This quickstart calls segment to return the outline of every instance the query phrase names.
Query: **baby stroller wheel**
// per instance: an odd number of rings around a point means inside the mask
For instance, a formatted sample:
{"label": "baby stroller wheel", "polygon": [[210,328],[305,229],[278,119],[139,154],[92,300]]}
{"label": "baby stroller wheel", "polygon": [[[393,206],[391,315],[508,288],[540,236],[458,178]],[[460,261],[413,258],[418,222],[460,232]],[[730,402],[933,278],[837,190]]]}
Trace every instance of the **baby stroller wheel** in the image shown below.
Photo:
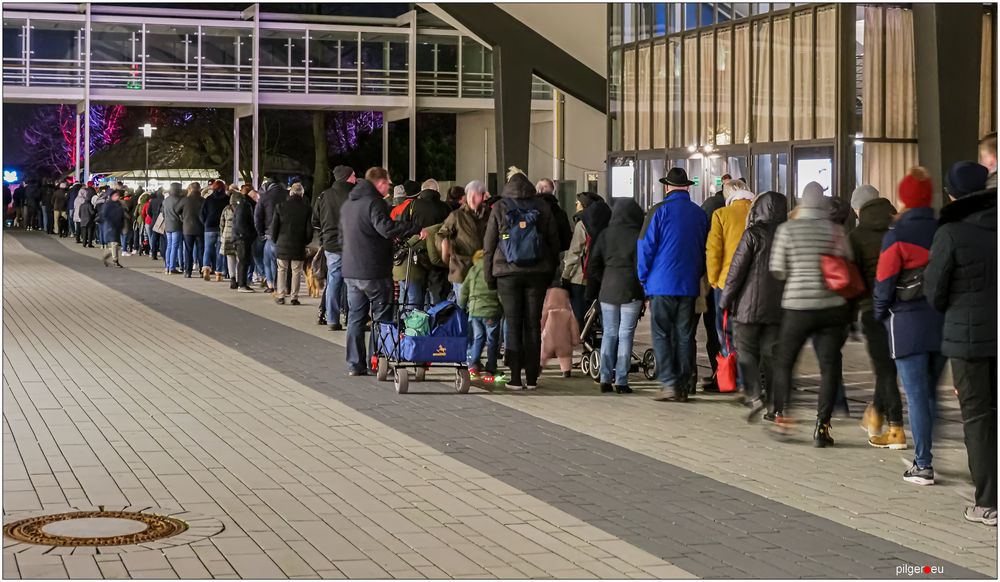
{"label": "baby stroller wheel", "polygon": [[644,376],[647,380],[651,381],[656,379],[656,369],[655,352],[650,348],[643,353],[642,361],[642,365]]}
{"label": "baby stroller wheel", "polygon": [[580,363],[581,370],[585,375],[589,375],[591,370],[590,355],[592,353],[585,350],[582,355],[581,364]]}
{"label": "baby stroller wheel", "polygon": [[456,368],[455,387],[457,392],[461,394],[465,394],[469,392],[470,386],[470,371],[466,368]]}
{"label": "baby stroller wheel", "polygon": [[596,350],[589,353],[588,359],[589,361],[589,374],[592,379],[596,381],[600,379],[600,353]]}
{"label": "baby stroller wheel", "polygon": [[388,377],[388,360],[384,357],[378,357],[377,364],[377,379],[380,381],[385,381]]}
{"label": "baby stroller wheel", "polygon": [[397,394],[406,394],[408,391],[408,385],[409,379],[407,370],[404,368],[398,368],[394,370],[394,384]]}
{"label": "baby stroller wheel", "polygon": [[418,382],[422,382],[425,380],[426,372],[426,368],[422,365],[418,365],[415,370],[415,380]]}

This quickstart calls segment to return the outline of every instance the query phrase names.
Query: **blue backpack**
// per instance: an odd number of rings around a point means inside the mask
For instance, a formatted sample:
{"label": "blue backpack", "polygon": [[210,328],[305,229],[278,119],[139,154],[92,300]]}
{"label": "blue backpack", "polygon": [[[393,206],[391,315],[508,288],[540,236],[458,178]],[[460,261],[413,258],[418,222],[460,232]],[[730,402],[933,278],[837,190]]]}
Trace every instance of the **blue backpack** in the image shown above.
{"label": "blue backpack", "polygon": [[504,219],[503,228],[500,235],[500,247],[508,263],[521,267],[530,267],[538,263],[541,257],[541,244],[537,224],[540,212],[536,209],[515,205],[507,210]]}

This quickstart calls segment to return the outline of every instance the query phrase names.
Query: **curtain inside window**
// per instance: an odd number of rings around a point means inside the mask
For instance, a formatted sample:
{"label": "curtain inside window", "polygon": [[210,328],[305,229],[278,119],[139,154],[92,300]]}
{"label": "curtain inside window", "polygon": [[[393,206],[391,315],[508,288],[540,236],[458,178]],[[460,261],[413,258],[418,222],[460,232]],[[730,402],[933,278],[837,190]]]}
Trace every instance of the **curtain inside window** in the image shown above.
{"label": "curtain inside window", "polygon": [[648,45],[639,48],[638,75],[638,105],[637,109],[638,121],[638,141],[636,149],[642,150],[650,148],[651,126],[651,119],[650,102],[652,87],[652,82],[650,78],[651,56],[651,49]]}
{"label": "curtain inside window", "polygon": [[667,97],[666,93],[667,83],[666,50],[666,43],[660,42],[653,47],[653,103],[652,118],[653,126],[652,130],[653,148],[664,148],[666,144],[666,119]]}
{"label": "curtain inside window", "polygon": [[734,35],[732,67],[733,87],[735,102],[735,108],[733,115],[732,143],[749,143],[750,115],[749,107],[750,103],[750,31],[748,23],[736,26]]}
{"label": "curtain inside window", "polygon": [[983,18],[981,48],[981,74],[980,97],[980,112],[979,135],[982,136],[995,130],[994,120],[994,110],[993,93],[995,86],[994,74],[995,66],[993,58],[993,44],[992,37],[993,33],[992,19],[990,13],[984,13]]}
{"label": "curtain inside window", "polygon": [[753,94],[754,98],[753,135],[754,142],[770,142],[771,136],[769,128],[770,114],[770,74],[771,68],[769,47],[770,41],[770,27],[768,21],[761,21],[755,24],[754,39],[754,47]]}
{"label": "curtain inside window", "polygon": [[882,22],[883,8],[868,6],[864,8],[864,40],[862,102],[862,132],[865,137],[883,137],[883,123],[882,118],[883,100],[883,90],[882,59],[883,47]]}
{"label": "curtain inside window", "polygon": [[886,138],[916,138],[915,58],[914,53],[913,15],[911,10],[899,8],[886,8],[885,28],[886,44]]}
{"label": "curtain inside window", "polygon": [[698,145],[698,92],[694,80],[698,79],[698,39],[695,35],[683,39],[683,51],[684,69],[682,77],[688,83],[681,86],[684,108],[683,117],[684,125],[683,130],[684,146]]}
{"label": "curtain inside window", "polygon": [[[836,7],[830,6],[817,9],[817,26],[816,85],[817,89],[815,97],[816,105],[816,139],[834,138],[836,129]],[[850,83],[854,84],[854,77],[850,77]]]}
{"label": "curtain inside window", "polygon": [[882,197],[889,199],[895,205],[898,201],[897,190],[898,184],[908,170],[917,164],[918,156],[918,147],[916,143],[880,143],[866,142],[863,146],[862,171],[862,183],[874,185],[879,191]]}
{"label": "curtain inside window", "polygon": [[787,141],[790,136],[790,91],[791,87],[788,73],[791,63],[791,21],[789,16],[774,18],[774,27],[773,66],[775,73],[773,77],[773,132],[772,141]]}
{"label": "curtain inside window", "polygon": [[668,104],[669,126],[669,139],[670,147],[685,147],[682,131],[681,105],[682,101],[681,82],[682,77],[681,62],[681,42],[676,39],[670,39],[667,46],[668,52],[667,56],[668,66]]}
{"label": "curtain inside window", "polygon": [[622,108],[621,83],[623,72],[619,50],[614,49],[609,52],[611,67],[610,65],[611,76],[609,80],[609,94],[610,98],[609,109],[611,113],[611,147],[612,151],[618,151],[622,149]]}
{"label": "curtain inside window", "polygon": [[636,53],[634,48],[624,50],[623,77],[623,114],[622,118],[623,128],[623,144],[624,150],[636,150],[635,122],[636,118]]}
{"label": "curtain inside window", "polygon": [[811,11],[796,14],[794,24],[793,80],[794,90],[794,101],[791,108],[794,117],[793,132],[794,139],[812,139],[814,114],[813,113],[813,83],[814,79],[813,60],[814,56],[813,45],[813,21]]}
{"label": "curtain inside window", "polygon": [[714,36],[712,32],[701,34],[700,41],[701,52],[700,57],[699,85],[700,127],[698,145],[714,143],[715,133],[714,106],[714,92],[713,83],[715,72],[715,57]]}
{"label": "curtain inside window", "polygon": [[724,145],[734,143],[732,131],[732,99],[733,95],[732,88],[733,74],[732,51],[732,30],[718,30],[716,38],[716,93],[717,125],[715,139],[715,144]]}

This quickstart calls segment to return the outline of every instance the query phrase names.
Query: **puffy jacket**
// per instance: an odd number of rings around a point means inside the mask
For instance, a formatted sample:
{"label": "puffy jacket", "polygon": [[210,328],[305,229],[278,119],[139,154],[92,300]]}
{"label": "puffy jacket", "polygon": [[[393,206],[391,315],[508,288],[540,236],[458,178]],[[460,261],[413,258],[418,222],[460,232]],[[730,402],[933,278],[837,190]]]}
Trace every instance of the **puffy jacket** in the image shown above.
{"label": "puffy jacket", "polygon": [[477,251],[475,256],[479,257],[473,261],[463,282],[458,299],[459,305],[472,317],[498,318],[502,313],[502,308],[497,291],[489,288],[483,274],[483,260],[481,251]]}
{"label": "puffy jacket", "polygon": [[[183,222],[180,215],[180,208],[186,198],[179,183],[172,183],[170,188],[169,195],[165,196],[162,201],[162,210],[164,217],[164,232],[168,232],[183,231]],[[155,223],[158,213],[154,212],[154,204],[151,199],[149,213]]]}
{"label": "puffy jacket", "polygon": [[749,226],[743,234],[732,258],[719,303],[720,309],[729,311],[736,322],[746,324],[780,324],[782,316],[781,300],[785,284],[770,273],[769,262],[773,243],[778,227],[787,220],[787,200],[784,195],[771,191],[757,196],[749,210]]}
{"label": "puffy jacket", "polygon": [[790,310],[819,310],[843,306],[847,303],[844,298],[827,287],[821,268],[821,255],[839,256],[854,260],[842,227],[830,221],[828,210],[798,207],[794,213],[796,217],[778,226],[770,256],[769,269],[774,277],[785,282],[782,300],[782,308]]}
{"label": "puffy jacket", "polygon": [[638,275],[647,296],[686,296],[695,297],[700,295],[700,280],[705,273],[705,247],[709,223],[708,218],[698,205],[692,203],[688,191],[672,191],[665,199],[649,210],[637,246]]}
{"label": "puffy jacket", "polygon": [[937,226],[933,208],[913,208],[899,215],[884,237],[882,248],[877,267],[875,285],[873,291],[873,314],[875,318],[885,323],[888,331],[892,356],[896,359],[917,354],[941,351],[943,315],[933,308],[924,297],[909,301],[898,300],[896,287],[900,276],[904,270],[919,269],[926,267],[932,242]]}
{"label": "puffy jacket", "polygon": [[488,220],[485,204],[481,204],[477,211],[472,210],[466,203],[450,214],[437,232],[438,244],[445,240],[449,240],[449,270],[448,281],[455,283],[462,283],[472,264],[474,254],[482,249]]}
{"label": "puffy jacket", "polygon": [[[741,198],[730,201],[725,207],[714,212],[711,219],[711,225],[706,244],[706,270],[709,283],[713,288],[723,288],[726,282],[730,263],[747,225],[747,218],[751,204],[751,198]],[[752,196],[749,191],[745,191],[747,196]]]}
{"label": "puffy jacket", "polygon": [[859,210],[859,222],[856,228],[849,233],[848,238],[856,264],[866,284],[866,289],[864,295],[858,299],[857,307],[860,312],[870,312],[873,308],[872,297],[876,276],[876,270],[884,236],[897,213],[896,209],[888,199],[882,198],[876,198],[865,203]]}
{"label": "puffy jacket", "polygon": [[243,195],[237,201],[234,205],[233,216],[233,239],[247,242],[252,242],[256,240],[258,235],[254,222],[254,213],[255,203],[249,196]]}
{"label": "puffy jacket", "polygon": [[317,205],[317,212],[313,217],[314,226],[318,224],[321,242],[325,251],[340,254],[342,250],[339,231],[340,215],[341,209],[348,198],[353,185],[346,181],[338,181],[322,193]]}
{"label": "puffy jacket", "polygon": [[288,197],[287,192],[281,185],[276,182],[270,182],[264,191],[260,193],[258,202],[255,208],[255,212],[254,219],[255,227],[260,236],[269,238],[274,241],[271,231],[271,227],[273,223],[274,212],[277,205],[285,201]]}
{"label": "puffy jacket", "polygon": [[[517,173],[504,186],[501,199],[492,208],[484,240],[484,276],[491,289],[495,288],[497,278],[520,274],[545,274],[551,277],[558,268],[560,247],[559,236],[550,205],[543,199],[537,196],[534,187],[523,174]],[[500,244],[500,238],[504,231],[507,213],[516,207],[538,210],[536,226],[537,234],[540,240],[540,260],[530,266],[520,266],[508,263]]]}
{"label": "puffy jacket", "polygon": [[[234,206],[236,199],[231,204],[226,206],[222,213],[220,220],[220,253],[224,255],[236,255],[236,250],[235,241],[233,235],[233,226]],[[237,198],[241,194],[234,194],[231,199]]]}
{"label": "puffy jacket", "polygon": [[446,203],[442,201],[440,192],[428,189],[420,192],[417,197],[410,205],[410,221],[420,228],[424,228],[429,226],[443,223],[451,212],[451,210]]}
{"label": "puffy jacket", "polygon": [[590,250],[586,274],[586,298],[588,303],[598,299],[603,303],[619,305],[643,299],[645,295],[637,273],[637,243],[644,220],[644,213],[638,204],[632,199],[620,199],[615,203],[609,225],[597,237]]}
{"label": "puffy jacket", "polygon": [[275,245],[275,256],[281,260],[305,260],[305,248],[312,239],[311,206],[300,196],[289,196],[287,200],[276,207],[271,228],[273,238]]}
{"label": "puffy jacket", "polygon": [[76,214],[82,227],[87,227],[94,223],[96,210],[94,206],[89,198],[83,197]]}
{"label": "puffy jacket", "polygon": [[200,218],[204,225],[205,231],[219,231],[222,212],[229,204],[230,196],[225,190],[221,189],[217,190],[213,189],[209,195],[205,198],[201,211]]}
{"label": "puffy jacket", "polygon": [[996,322],[997,314],[997,189],[991,189],[963,197],[942,208],[939,227],[934,236],[929,262],[924,272],[924,293],[933,306],[945,314],[941,350],[945,356],[964,359],[996,358],[997,352]]}
{"label": "puffy jacket", "polygon": [[75,203],[82,186],[78,183],[72,185],[69,189],[67,193],[66,205],[66,209],[75,212],[76,205]]}
{"label": "puffy jacket", "polygon": [[344,278],[365,280],[388,279],[392,276],[393,241],[417,233],[420,229],[408,221],[394,221],[390,218],[387,204],[371,182],[363,179],[358,181],[350,193],[348,201],[342,206],[339,227],[342,249],[342,273]]}
{"label": "puffy jacket", "polygon": [[574,233],[569,247],[564,258],[564,265],[562,277],[574,284],[583,285],[586,281],[585,275],[590,251],[595,240],[608,225],[612,215],[611,208],[602,200],[591,202],[583,211],[574,229]]}
{"label": "puffy jacket", "polygon": [[109,242],[119,242],[125,222],[125,213],[121,204],[110,200],[107,203],[103,204],[101,210],[101,222],[100,227],[105,240]]}
{"label": "puffy jacket", "polygon": [[201,211],[204,203],[204,199],[201,195],[199,191],[193,191],[186,196],[180,199],[176,206],[178,214],[182,220],[182,228],[184,236],[195,235],[202,235],[204,232],[204,225],[201,219]]}
{"label": "puffy jacket", "polygon": [[573,235],[573,228],[565,211],[560,207],[558,199],[552,193],[548,193],[537,196],[546,202],[549,206],[553,222],[556,229],[559,242],[559,252],[563,252],[569,249]]}
{"label": "puffy jacket", "polygon": [[721,190],[709,197],[702,203],[701,208],[708,216],[710,220],[716,211],[726,206],[726,202],[723,191]]}
{"label": "puffy jacket", "polygon": [[81,209],[83,205],[88,199],[83,195],[78,195],[75,200],[73,210],[74,212],[73,221],[77,223],[81,223]]}

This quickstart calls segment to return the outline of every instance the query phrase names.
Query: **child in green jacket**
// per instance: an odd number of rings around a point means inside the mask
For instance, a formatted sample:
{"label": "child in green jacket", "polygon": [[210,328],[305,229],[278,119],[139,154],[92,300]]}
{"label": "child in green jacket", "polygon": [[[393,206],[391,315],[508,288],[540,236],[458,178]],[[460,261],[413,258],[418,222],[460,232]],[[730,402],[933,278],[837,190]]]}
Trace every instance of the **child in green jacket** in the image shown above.
{"label": "child in green jacket", "polygon": [[[473,335],[472,343],[468,353],[468,363],[471,374],[478,375],[485,371],[484,379],[488,381],[491,376],[494,382],[504,382],[504,376],[496,376],[502,313],[502,309],[497,292],[488,288],[483,273],[483,250],[478,250],[473,256],[473,263],[462,284],[458,300],[459,305],[468,313]],[[486,365],[484,369],[480,362],[484,344],[487,351]]]}

